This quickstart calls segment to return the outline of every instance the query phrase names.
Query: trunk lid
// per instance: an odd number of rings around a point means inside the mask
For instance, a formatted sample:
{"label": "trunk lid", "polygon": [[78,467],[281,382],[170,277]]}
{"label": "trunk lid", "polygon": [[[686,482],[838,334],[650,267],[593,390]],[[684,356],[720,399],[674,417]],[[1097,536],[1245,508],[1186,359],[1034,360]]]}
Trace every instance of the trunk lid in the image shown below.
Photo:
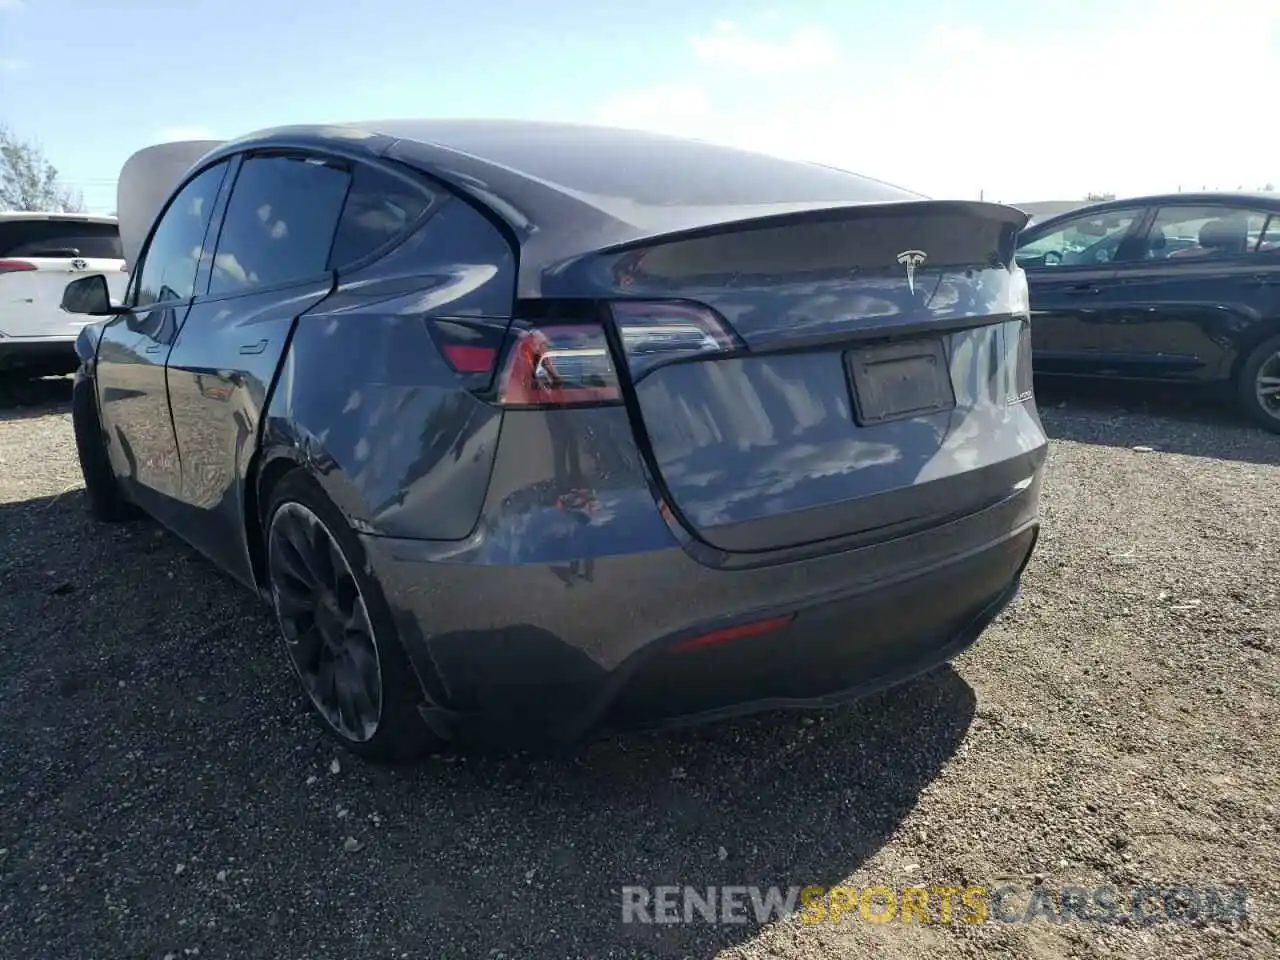
{"label": "trunk lid", "polygon": [[993,505],[1028,485],[1044,457],[1046,442],[1032,398],[1025,278],[1012,262],[1016,235],[1027,217],[1013,208],[992,204],[927,201],[842,208],[737,224],[615,251],[611,274],[627,297],[692,302],[713,309],[740,339],[739,349],[669,362],[646,370],[634,382],[634,398],[651,466],[675,514],[704,542],[730,552],[761,552],[828,540],[867,541],[894,537]]}

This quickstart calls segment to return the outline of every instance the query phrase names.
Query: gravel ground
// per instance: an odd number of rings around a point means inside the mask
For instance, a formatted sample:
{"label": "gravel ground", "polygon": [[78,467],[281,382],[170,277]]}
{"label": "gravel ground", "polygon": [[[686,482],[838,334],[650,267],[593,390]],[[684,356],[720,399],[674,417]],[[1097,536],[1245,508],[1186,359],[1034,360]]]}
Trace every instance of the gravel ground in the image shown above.
{"label": "gravel ground", "polygon": [[[841,957],[1276,957],[1278,948],[1280,733],[1276,556],[1280,546],[1280,442],[1192,401],[1042,391],[1044,419],[1054,439],[1044,510],[1046,527],[1020,599],[953,668],[823,716],[775,715],[672,735],[621,738],[537,756],[443,755],[411,768],[380,770],[336,754],[303,712],[261,605],[151,524],[96,527],[84,515],[64,380],[0,387],[0,958],[370,958]],[[1252,915],[1232,923],[872,923],[806,924],[797,916],[765,925],[621,924],[622,885],[1034,885],[1243,887]]]}

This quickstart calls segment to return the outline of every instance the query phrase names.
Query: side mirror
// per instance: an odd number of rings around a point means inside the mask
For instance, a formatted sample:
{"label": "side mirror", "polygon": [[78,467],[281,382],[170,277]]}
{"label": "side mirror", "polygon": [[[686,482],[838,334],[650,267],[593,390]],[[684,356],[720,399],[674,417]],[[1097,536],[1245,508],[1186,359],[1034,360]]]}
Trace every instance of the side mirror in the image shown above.
{"label": "side mirror", "polygon": [[125,308],[112,303],[106,277],[99,273],[72,281],[65,287],[61,303],[61,309],[68,313],[95,316],[117,315],[126,312]]}

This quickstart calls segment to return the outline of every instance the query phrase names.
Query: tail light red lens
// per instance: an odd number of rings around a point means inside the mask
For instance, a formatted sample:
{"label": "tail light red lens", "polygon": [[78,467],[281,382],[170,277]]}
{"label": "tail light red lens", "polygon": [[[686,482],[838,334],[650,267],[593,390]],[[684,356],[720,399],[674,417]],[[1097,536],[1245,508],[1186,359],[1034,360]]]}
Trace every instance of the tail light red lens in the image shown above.
{"label": "tail light red lens", "polygon": [[447,364],[473,388],[483,388],[488,386],[497,363],[505,335],[505,323],[485,323],[481,321],[431,320],[427,323],[431,334]]}
{"label": "tail light red lens", "polygon": [[597,324],[560,324],[514,329],[504,364],[498,380],[497,401],[505,407],[531,407],[615,403],[621,400],[619,385],[604,329]]}
{"label": "tail light red lens", "polygon": [[34,271],[38,269],[36,265],[27,261],[14,259],[0,259],[0,274],[16,272],[21,272]]}
{"label": "tail light red lens", "polygon": [[[595,320],[562,320],[513,324],[496,384],[496,401],[504,407],[536,407],[611,404],[623,402],[618,371],[606,326]],[[634,382],[662,362],[740,349],[741,343],[710,310],[683,303],[628,301],[611,304],[610,311],[626,363],[626,371]],[[450,361],[458,367],[462,355]]]}
{"label": "tail light red lens", "polygon": [[656,302],[625,301],[612,304],[611,309],[627,359],[630,374],[635,381],[661,363],[705,354],[731,351],[741,348],[741,342],[711,311],[688,304]]}
{"label": "tail light red lens", "polygon": [[687,652],[726,642],[755,636],[781,629],[792,623],[796,614],[789,614],[713,631],[687,639],[677,644],[673,649],[678,652]]}
{"label": "tail light red lens", "polygon": [[456,371],[464,373],[487,373],[492,369],[497,355],[497,350],[493,347],[462,344],[445,344],[442,348],[447,360]]}

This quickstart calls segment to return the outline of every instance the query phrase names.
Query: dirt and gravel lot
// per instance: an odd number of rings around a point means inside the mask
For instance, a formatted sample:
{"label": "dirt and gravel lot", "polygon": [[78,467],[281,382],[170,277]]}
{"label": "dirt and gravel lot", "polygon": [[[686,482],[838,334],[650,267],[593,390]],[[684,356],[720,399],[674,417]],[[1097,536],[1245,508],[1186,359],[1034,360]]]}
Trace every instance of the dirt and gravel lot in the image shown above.
{"label": "dirt and gravel lot", "polygon": [[[1280,548],[1280,442],[1194,400],[1041,389],[1044,420],[1054,439],[1041,544],[1018,601],[954,667],[832,714],[770,716],[680,734],[619,739],[534,756],[442,755],[410,769],[374,769],[335,752],[303,713],[262,606],[151,524],[97,527],[83,513],[65,380],[0,389],[0,958],[370,958],[841,957],[1275,957],[1279,948],[1280,631],[1275,570]],[[1233,887],[1247,891],[1251,917],[1233,923],[873,923],[805,924],[797,917],[766,925],[622,925],[620,887],[632,885],[841,885],[1072,885]]]}

